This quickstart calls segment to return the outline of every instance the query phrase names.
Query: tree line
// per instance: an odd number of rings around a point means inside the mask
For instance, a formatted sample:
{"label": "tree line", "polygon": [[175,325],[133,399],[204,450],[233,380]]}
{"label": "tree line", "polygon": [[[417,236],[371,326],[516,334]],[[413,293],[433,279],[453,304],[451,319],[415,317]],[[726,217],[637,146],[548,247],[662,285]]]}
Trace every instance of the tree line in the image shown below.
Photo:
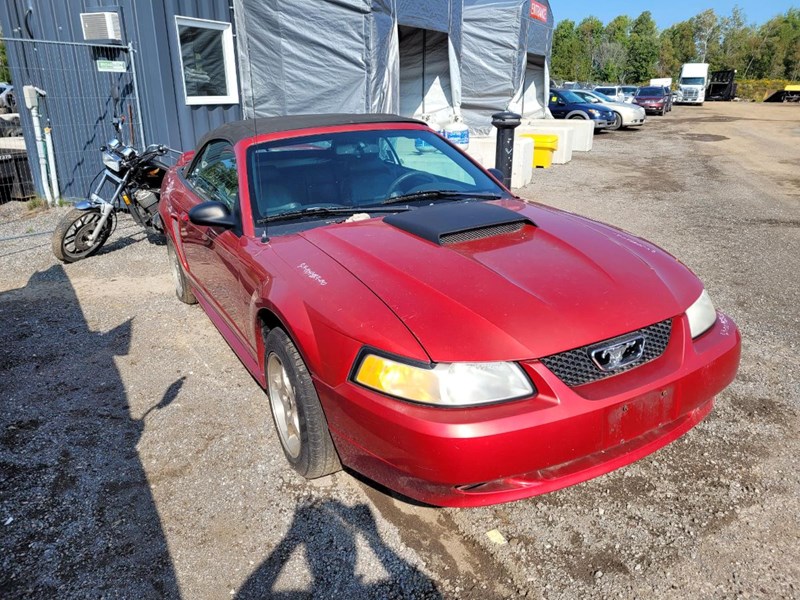
{"label": "tree line", "polygon": [[577,23],[562,19],[555,28],[550,69],[552,78],[569,81],[619,83],[643,83],[654,77],[678,77],[682,63],[690,62],[710,63],[712,70],[736,69],[739,79],[773,79],[800,80],[800,9],[792,8],[760,26],[748,24],[742,9],[735,7],[728,16],[718,15],[712,8],[659,32],[649,10],[633,19],[625,15],[618,16],[605,25],[598,18],[590,16]]}

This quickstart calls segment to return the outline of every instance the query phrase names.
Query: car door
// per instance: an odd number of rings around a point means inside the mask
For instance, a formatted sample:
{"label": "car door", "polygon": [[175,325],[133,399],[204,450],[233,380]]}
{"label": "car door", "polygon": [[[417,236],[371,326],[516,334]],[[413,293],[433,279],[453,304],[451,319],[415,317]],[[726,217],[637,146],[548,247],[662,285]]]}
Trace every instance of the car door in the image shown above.
{"label": "car door", "polygon": [[555,118],[565,118],[568,111],[566,103],[560,95],[551,91],[549,103],[549,108],[551,112]]}
{"label": "car door", "polygon": [[182,227],[180,229],[181,241],[190,274],[201,289],[204,296],[239,338],[244,340],[248,313],[240,276],[241,261],[239,254],[241,243],[241,224],[231,229],[193,224],[187,217],[191,208],[203,202],[214,201],[224,204],[233,215],[240,219],[238,188],[238,174],[234,149],[228,141],[212,140],[204,147],[187,170],[184,176],[187,191],[179,208]]}

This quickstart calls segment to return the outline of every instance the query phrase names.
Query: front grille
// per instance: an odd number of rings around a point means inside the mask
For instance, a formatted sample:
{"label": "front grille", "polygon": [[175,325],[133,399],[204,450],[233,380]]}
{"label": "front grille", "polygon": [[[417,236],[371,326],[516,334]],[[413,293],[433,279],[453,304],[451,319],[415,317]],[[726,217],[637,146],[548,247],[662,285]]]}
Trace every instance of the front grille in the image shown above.
{"label": "front grille", "polygon": [[520,221],[521,222],[510,223],[487,227],[451,234],[445,234],[440,237],[440,244],[447,245],[462,243],[520,231],[526,222]]}
{"label": "front grille", "polygon": [[[573,387],[589,383],[627,371],[660,357],[664,353],[671,334],[672,320],[669,319],[624,335],[543,358],[540,361],[568,386]],[[606,344],[612,345],[617,340],[624,339],[636,334],[644,336],[644,349],[641,357],[636,361],[618,368],[612,371],[602,371],[591,358],[590,352],[595,349]]]}

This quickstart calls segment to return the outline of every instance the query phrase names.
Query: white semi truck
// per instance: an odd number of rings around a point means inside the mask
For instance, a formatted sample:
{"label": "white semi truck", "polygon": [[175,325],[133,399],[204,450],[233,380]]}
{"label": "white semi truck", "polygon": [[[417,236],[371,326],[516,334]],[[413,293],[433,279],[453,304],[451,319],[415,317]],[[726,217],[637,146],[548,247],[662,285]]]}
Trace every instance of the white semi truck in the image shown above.
{"label": "white semi truck", "polygon": [[678,89],[676,102],[684,104],[695,104],[702,105],[705,99],[706,88],[708,83],[708,79],[709,65],[705,63],[686,63],[682,67],[678,85]]}

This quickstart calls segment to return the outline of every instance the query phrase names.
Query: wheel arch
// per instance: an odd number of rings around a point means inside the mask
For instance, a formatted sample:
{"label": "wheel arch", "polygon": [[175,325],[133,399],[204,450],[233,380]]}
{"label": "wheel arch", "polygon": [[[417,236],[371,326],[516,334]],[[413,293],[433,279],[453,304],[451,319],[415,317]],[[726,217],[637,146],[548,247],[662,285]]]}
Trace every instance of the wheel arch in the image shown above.
{"label": "wheel arch", "polygon": [[574,117],[579,117],[585,120],[591,120],[589,116],[585,111],[581,110],[573,110],[566,115],[565,119],[576,118]]}

